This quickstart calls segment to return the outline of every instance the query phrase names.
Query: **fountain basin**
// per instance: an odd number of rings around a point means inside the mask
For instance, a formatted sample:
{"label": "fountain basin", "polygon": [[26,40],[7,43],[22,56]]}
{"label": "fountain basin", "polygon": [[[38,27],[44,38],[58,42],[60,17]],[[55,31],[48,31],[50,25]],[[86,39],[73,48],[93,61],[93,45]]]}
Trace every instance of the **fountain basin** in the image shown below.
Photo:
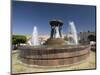
{"label": "fountain basin", "polygon": [[86,59],[89,55],[90,51],[90,47],[85,45],[80,46],[82,45],[72,46],[68,46],[64,45],[66,46],[59,46],[61,47],[53,46],[55,47],[51,46],[43,46],[39,47],[29,46],[21,46],[19,47],[20,51],[19,53],[19,57],[21,61],[22,62],[27,64],[30,65],[46,66],[55,66],[68,65],[76,63]]}

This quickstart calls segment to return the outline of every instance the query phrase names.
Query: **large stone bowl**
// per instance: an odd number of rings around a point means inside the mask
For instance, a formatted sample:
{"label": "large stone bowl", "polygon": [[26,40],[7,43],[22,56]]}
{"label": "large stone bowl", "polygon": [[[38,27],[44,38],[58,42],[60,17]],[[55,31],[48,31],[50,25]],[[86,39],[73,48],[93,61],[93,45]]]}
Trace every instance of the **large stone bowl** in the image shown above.
{"label": "large stone bowl", "polygon": [[64,45],[64,46],[55,47],[51,46],[43,46],[39,47],[27,46],[20,46],[19,49],[20,50],[19,55],[20,61],[26,64],[30,65],[45,66],[51,66],[49,67],[56,66],[60,66],[67,65],[65,66],[80,62],[81,61],[86,59],[89,55],[90,51],[90,47],[87,45],[82,45],[72,46],[68,46]]}

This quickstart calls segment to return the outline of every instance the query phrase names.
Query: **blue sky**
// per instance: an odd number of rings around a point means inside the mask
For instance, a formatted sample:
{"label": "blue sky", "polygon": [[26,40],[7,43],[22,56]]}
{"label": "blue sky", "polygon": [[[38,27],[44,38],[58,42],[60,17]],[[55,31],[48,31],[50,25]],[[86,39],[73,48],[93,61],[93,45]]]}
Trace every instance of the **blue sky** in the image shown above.
{"label": "blue sky", "polygon": [[49,21],[56,18],[58,19],[62,19],[64,23],[63,28],[63,33],[67,34],[69,25],[68,24],[69,21],[74,21],[74,22],[76,26],[77,31],[80,32],[84,32],[89,30],[90,31],[95,31],[95,25],[96,27],[95,18],[96,10],[95,6],[90,6],[78,5],[62,4],[46,3],[30,2],[26,2],[16,1],[12,1],[12,30],[13,34],[32,34],[33,28],[35,26],[37,26],[39,34],[41,35],[45,34],[44,35],[50,34],[50,28]]}

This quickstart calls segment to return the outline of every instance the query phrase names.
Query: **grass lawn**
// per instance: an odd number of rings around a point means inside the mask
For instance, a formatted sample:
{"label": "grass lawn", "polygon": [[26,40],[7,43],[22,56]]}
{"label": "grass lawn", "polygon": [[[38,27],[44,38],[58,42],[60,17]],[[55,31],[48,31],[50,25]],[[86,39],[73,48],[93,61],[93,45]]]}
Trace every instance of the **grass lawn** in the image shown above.
{"label": "grass lawn", "polygon": [[17,55],[18,57],[18,53],[17,52],[13,52],[12,55],[12,73],[23,73],[36,72],[41,72],[54,71],[61,71],[66,70],[66,71],[70,70],[74,70],[87,69],[95,69],[96,68],[96,64],[94,63],[96,63],[95,58],[95,52],[92,52],[91,50],[90,55],[85,61],[84,61],[78,64],[75,64],[70,66],[56,67],[51,67],[53,68],[47,67],[43,68],[37,67],[30,67],[20,63],[19,64],[20,60],[19,62]]}

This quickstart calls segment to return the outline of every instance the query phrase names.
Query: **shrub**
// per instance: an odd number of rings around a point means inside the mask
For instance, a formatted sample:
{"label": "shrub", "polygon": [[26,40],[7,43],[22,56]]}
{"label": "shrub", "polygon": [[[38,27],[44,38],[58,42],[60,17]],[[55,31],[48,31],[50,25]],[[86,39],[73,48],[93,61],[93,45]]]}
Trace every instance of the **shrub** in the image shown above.
{"label": "shrub", "polygon": [[65,35],[64,40],[68,41],[68,37],[66,36]]}

